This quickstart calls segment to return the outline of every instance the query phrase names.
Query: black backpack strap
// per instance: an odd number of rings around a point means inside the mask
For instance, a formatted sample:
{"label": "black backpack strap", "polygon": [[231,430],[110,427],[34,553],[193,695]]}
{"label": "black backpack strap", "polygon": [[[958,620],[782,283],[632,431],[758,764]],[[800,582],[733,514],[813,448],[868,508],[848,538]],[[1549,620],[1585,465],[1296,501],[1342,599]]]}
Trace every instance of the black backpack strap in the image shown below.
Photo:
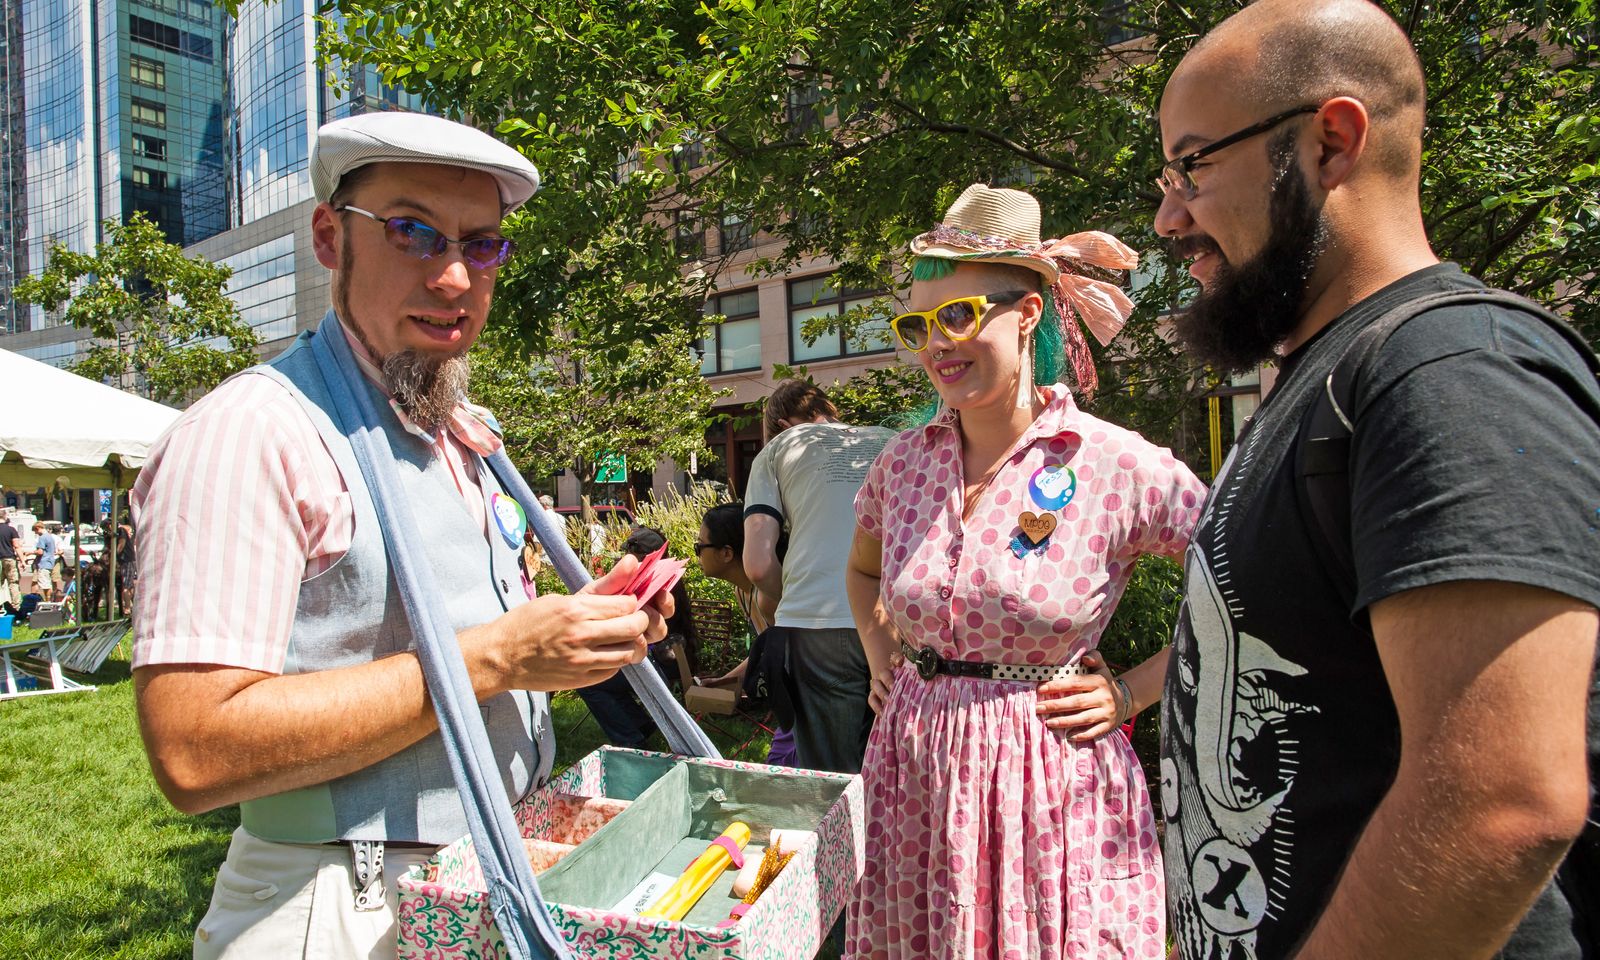
{"label": "black backpack strap", "polygon": [[[1341,355],[1303,418],[1294,455],[1297,495],[1316,547],[1347,611],[1354,607],[1357,585],[1351,525],[1350,465],[1357,389],[1379,352],[1398,328],[1416,316],[1444,307],[1483,304],[1524,311],[1543,320],[1585,358],[1593,372],[1600,376],[1600,360],[1579,334],[1547,308],[1515,294],[1499,289],[1470,289],[1433,293],[1398,305],[1361,331]],[[1367,620],[1363,610],[1356,622],[1365,629]]]}

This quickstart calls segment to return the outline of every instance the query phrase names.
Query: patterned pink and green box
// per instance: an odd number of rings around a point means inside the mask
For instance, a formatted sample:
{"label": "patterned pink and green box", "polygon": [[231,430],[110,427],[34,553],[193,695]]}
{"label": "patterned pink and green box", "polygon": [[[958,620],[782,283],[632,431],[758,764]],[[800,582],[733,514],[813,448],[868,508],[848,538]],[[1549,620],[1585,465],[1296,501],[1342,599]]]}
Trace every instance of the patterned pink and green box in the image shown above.
{"label": "patterned pink and green box", "polygon": [[[721,760],[709,760],[605,747],[587,756],[516,807],[517,821],[527,841],[556,925],[578,957],[617,960],[811,960],[850,897],[864,866],[864,819],[859,777]],[[726,908],[731,871],[681,923],[613,913],[601,904],[614,904],[655,863],[657,854],[674,844],[694,846],[685,836],[708,841],[735,818],[749,823],[754,833],[752,845],[763,843],[772,826],[815,831],[769,889],[736,926],[716,927]],[[470,838],[462,838],[399,881],[399,960],[499,960],[506,955],[485,899],[483,879]],[[587,812],[575,810],[583,797],[638,801],[616,814],[617,804],[591,803]],[[586,841],[558,863],[559,842]]]}

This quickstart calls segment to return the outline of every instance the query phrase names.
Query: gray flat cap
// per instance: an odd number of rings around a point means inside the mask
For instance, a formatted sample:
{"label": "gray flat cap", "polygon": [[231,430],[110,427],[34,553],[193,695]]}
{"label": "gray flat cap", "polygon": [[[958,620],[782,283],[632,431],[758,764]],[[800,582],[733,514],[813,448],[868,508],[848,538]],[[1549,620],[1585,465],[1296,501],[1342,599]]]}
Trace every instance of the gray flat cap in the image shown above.
{"label": "gray flat cap", "polygon": [[486,172],[495,178],[506,213],[524,204],[539,188],[539,175],[533,164],[519,152],[480,130],[435,116],[405,111],[387,111],[362,114],[330,122],[319,128],[310,160],[315,199],[326,203],[346,173],[374,162],[421,162],[463,167]]}

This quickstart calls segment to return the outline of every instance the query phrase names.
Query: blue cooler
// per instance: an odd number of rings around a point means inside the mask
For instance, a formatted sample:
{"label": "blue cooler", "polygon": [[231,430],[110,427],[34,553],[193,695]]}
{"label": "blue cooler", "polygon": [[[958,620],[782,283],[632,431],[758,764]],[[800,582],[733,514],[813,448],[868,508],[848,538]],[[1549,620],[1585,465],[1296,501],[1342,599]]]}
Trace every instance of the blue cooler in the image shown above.
{"label": "blue cooler", "polygon": [[0,615],[0,640],[12,639],[13,635],[13,627],[14,617],[10,615]]}

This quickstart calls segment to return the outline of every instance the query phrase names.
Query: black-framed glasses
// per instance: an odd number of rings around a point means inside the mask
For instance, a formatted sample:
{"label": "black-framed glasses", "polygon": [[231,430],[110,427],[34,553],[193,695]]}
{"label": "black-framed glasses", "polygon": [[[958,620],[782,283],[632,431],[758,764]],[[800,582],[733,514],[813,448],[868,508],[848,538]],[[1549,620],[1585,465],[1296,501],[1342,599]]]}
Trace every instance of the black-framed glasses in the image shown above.
{"label": "black-framed glasses", "polygon": [[1193,177],[1193,171],[1203,159],[1229,146],[1264,133],[1290,119],[1303,114],[1314,113],[1321,109],[1321,105],[1304,105],[1275,115],[1217,140],[1207,145],[1169,161],[1161,167],[1156,183],[1166,193],[1177,193],[1186,200],[1192,200],[1197,196],[1198,186]]}
{"label": "black-framed glasses", "polygon": [[724,546],[724,545],[709,543],[704,543],[697,541],[693,544],[694,549],[694,553],[697,557],[704,549],[717,548]]}
{"label": "black-framed glasses", "polygon": [[369,211],[349,205],[343,205],[335,209],[339,212],[354,212],[383,225],[386,239],[391,246],[412,257],[428,260],[441,255],[452,245],[460,245],[464,260],[472,267],[482,270],[497,268],[509,260],[516,250],[515,241],[499,236],[484,236],[459,239],[449,238],[433,227],[419,220],[408,217],[382,217]]}

